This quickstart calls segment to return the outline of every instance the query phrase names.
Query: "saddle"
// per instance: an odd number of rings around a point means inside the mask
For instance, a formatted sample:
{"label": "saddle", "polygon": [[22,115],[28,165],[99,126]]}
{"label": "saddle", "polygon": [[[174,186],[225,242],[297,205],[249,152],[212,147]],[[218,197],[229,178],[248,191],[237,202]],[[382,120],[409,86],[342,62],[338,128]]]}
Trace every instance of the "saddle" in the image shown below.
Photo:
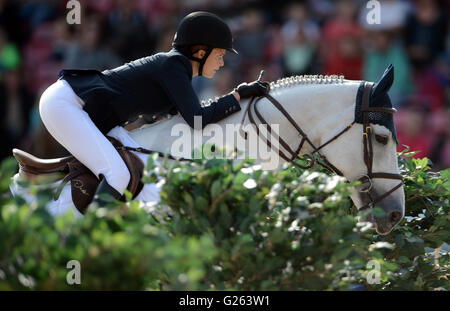
{"label": "saddle", "polygon": [[[73,156],[69,156],[55,159],[41,159],[19,149],[13,149],[13,155],[19,163],[19,173],[22,173],[29,177],[39,175],[61,174],[63,179],[55,194],[54,200],[57,200],[63,188],[67,182],[71,182],[71,190],[72,200],[76,208],[83,214],[86,212],[88,206],[92,201],[98,185],[100,181],[91,171]],[[116,149],[128,168],[131,176],[127,189],[132,195],[133,200],[139,194],[143,187],[142,179],[145,165],[138,156],[129,151],[124,149],[122,144],[117,140],[111,137],[107,137]],[[124,196],[120,199],[125,201]]]}

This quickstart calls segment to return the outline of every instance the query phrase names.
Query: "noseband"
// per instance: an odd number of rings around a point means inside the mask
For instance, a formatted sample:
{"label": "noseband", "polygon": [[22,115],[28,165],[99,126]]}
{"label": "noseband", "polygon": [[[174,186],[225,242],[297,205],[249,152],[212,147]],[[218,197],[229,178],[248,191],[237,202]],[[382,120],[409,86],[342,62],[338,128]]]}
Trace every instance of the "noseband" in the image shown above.
{"label": "noseband", "polygon": [[[277,135],[278,140],[281,146],[286,150],[288,154],[273,146],[268,138],[273,131],[269,124],[263,117],[257,108],[257,104],[263,98],[252,98],[247,107],[241,123],[242,125],[246,114],[248,114],[251,124],[255,125],[257,135],[272,149],[279,154],[280,157],[297,167],[304,169],[311,169],[315,162],[328,170],[337,174],[343,176],[342,172],[327,160],[327,158],[319,151],[324,147],[338,138],[352,127],[356,123],[354,121],[336,135],[318,147],[314,145],[307,135],[277,100],[267,93],[264,97],[268,99],[286,118],[297,131],[301,140],[299,145],[294,152],[287,142]],[[361,112],[363,116],[363,134],[362,132],[363,143],[364,161],[367,168],[367,173],[357,180],[363,183],[369,182],[370,186],[364,191],[371,202],[360,208],[360,210],[364,210],[368,208],[373,208],[375,204],[381,201],[398,189],[403,185],[401,174],[396,174],[372,171],[373,163],[372,127],[369,122],[369,112],[387,113],[392,114],[396,112],[395,108],[369,107],[370,96],[374,83],[366,82],[364,84]],[[375,178],[400,180],[400,183],[382,195],[374,198],[371,194],[372,182]],[[306,141],[314,150],[309,154],[303,155],[307,160],[307,165],[304,166],[294,161],[298,156]],[[265,137],[259,130],[252,111],[252,107],[256,116],[262,124],[267,126],[268,137]],[[313,157],[314,153],[318,155],[318,159]],[[249,136],[244,132],[245,140]]]}

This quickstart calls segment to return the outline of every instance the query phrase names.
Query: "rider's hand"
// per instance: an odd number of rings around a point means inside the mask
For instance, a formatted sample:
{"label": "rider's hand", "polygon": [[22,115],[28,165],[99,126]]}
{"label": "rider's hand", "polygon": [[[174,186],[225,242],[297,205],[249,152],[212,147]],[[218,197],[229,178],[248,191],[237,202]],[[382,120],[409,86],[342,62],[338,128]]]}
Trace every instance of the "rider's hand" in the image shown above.
{"label": "rider's hand", "polygon": [[254,81],[250,83],[243,83],[237,86],[234,91],[236,91],[239,95],[241,99],[248,98],[256,96],[262,96],[268,93],[269,89],[269,84],[266,82],[258,81]]}

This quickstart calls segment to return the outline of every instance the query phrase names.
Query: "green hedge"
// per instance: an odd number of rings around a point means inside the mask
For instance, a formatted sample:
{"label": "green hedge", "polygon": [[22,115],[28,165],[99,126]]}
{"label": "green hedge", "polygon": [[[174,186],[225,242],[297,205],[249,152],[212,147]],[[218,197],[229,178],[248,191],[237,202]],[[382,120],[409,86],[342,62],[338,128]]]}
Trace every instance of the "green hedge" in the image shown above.
{"label": "green hedge", "polygon": [[[0,181],[0,289],[33,290],[80,289],[98,290],[111,289],[134,290],[389,290],[449,290],[450,256],[444,243],[450,244],[450,218],[449,214],[450,168],[436,174],[430,171],[430,161],[426,159],[411,159],[412,154],[404,154],[398,158],[405,183],[406,217],[388,236],[380,236],[365,223],[357,223],[358,214],[348,196],[348,184],[343,183],[335,176],[330,176],[319,170],[303,171],[291,166],[275,175],[256,168],[248,160],[235,165],[229,160],[211,160],[173,166],[165,162],[160,171],[166,182],[161,193],[162,201],[149,213],[135,201],[89,211],[83,219],[77,219],[71,214],[55,219],[44,208],[45,202],[51,199],[52,191],[39,191],[39,203],[30,207],[19,198],[11,198],[8,192],[10,179],[17,169],[12,158],[2,163]],[[79,260],[81,268],[81,284],[68,285],[66,279],[69,270],[66,266],[70,260]],[[372,271],[377,262],[381,268],[379,284],[367,281],[378,275]],[[150,183],[156,177],[146,174],[145,181]],[[154,165],[151,158],[147,166],[150,172]]]}

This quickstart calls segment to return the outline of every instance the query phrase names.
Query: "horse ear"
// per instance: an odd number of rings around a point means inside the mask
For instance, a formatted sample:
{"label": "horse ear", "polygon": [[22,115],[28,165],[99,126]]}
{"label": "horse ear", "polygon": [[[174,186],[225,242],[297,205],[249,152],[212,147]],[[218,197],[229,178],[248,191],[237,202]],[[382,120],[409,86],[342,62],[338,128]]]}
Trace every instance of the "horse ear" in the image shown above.
{"label": "horse ear", "polygon": [[372,92],[372,96],[375,97],[388,92],[391,87],[393,83],[394,77],[394,68],[392,64],[390,64],[386,69],[383,74],[382,76],[374,86]]}

